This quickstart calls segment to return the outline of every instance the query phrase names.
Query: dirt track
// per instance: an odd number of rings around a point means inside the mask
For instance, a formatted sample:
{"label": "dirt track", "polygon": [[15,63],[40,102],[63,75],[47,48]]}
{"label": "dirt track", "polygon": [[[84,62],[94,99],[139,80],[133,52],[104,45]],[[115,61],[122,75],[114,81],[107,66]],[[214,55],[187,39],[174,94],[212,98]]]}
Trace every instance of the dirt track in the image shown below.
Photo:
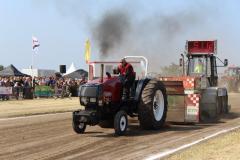
{"label": "dirt track", "polygon": [[160,152],[165,151],[174,147],[191,142],[202,137],[206,136],[219,130],[229,128],[235,126],[240,125],[240,120],[236,118],[240,117],[240,99],[238,98],[240,94],[232,94],[230,97],[230,102],[232,106],[232,113],[229,115],[224,117],[219,123],[215,124],[182,125],[170,125],[159,131],[144,131],[139,128],[136,120],[132,120],[126,136],[120,137],[114,137],[112,129],[103,129],[97,126],[93,127],[88,127],[85,135],[77,135],[72,131],[71,122],[71,113],[62,113],[54,115],[32,116],[33,117],[10,119],[4,119],[0,120],[0,159],[71,159],[143,159]]}

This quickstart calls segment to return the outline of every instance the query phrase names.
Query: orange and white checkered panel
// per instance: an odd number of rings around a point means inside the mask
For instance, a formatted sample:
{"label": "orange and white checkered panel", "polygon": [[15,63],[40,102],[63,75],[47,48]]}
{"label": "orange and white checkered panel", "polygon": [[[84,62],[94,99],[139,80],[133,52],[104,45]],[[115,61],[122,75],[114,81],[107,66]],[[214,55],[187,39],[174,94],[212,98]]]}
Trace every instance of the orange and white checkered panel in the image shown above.
{"label": "orange and white checkered panel", "polygon": [[200,97],[198,94],[191,94],[187,95],[187,99],[189,99],[186,101],[193,105],[197,107],[199,107],[199,103]]}
{"label": "orange and white checkered panel", "polygon": [[184,87],[186,89],[193,89],[194,87],[194,78],[189,78],[191,77],[187,78],[183,81]]}

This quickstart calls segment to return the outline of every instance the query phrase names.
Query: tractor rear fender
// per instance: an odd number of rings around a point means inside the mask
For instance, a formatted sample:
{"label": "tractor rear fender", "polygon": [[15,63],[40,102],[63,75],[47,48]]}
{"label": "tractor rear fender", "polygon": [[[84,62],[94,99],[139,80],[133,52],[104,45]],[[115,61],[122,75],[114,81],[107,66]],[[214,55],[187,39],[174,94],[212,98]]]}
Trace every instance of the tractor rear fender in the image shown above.
{"label": "tractor rear fender", "polygon": [[139,102],[141,97],[141,94],[144,88],[150,80],[149,78],[144,78],[146,79],[142,79],[138,81],[136,88],[135,97],[134,98],[135,102]]}

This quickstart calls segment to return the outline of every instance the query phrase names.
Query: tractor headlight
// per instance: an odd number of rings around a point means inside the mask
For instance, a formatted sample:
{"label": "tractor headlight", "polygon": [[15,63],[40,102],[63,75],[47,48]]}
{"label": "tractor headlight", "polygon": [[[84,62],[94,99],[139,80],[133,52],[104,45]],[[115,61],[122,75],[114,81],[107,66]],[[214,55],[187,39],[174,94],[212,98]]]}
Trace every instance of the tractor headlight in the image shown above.
{"label": "tractor headlight", "polygon": [[81,101],[83,104],[87,104],[87,97],[81,97]]}
{"label": "tractor headlight", "polygon": [[103,100],[99,100],[98,103],[99,106],[103,106]]}
{"label": "tractor headlight", "polygon": [[96,98],[90,98],[90,103],[96,103]]}

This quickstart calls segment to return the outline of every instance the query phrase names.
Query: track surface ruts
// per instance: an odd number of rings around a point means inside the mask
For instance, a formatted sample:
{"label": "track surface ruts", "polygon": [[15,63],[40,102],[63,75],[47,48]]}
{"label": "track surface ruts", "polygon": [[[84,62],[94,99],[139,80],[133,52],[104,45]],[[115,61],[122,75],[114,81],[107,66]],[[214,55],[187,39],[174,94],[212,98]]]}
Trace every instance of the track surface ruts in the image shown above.
{"label": "track surface ruts", "polygon": [[144,131],[139,128],[137,120],[132,119],[126,136],[116,137],[113,134],[113,129],[103,129],[97,126],[91,127],[87,127],[86,134],[78,135],[73,132],[71,124],[71,113],[64,113],[53,115],[34,116],[25,118],[7,119],[0,119],[0,159],[20,159],[24,160],[29,159],[44,159],[48,160],[59,159],[105,159],[143,159],[155,154],[193,141],[219,131],[224,128],[225,129],[240,125],[240,99],[239,100],[240,94],[230,94],[230,104],[233,106],[230,114],[224,117],[218,123],[212,124],[182,125],[170,125],[159,131]]}

